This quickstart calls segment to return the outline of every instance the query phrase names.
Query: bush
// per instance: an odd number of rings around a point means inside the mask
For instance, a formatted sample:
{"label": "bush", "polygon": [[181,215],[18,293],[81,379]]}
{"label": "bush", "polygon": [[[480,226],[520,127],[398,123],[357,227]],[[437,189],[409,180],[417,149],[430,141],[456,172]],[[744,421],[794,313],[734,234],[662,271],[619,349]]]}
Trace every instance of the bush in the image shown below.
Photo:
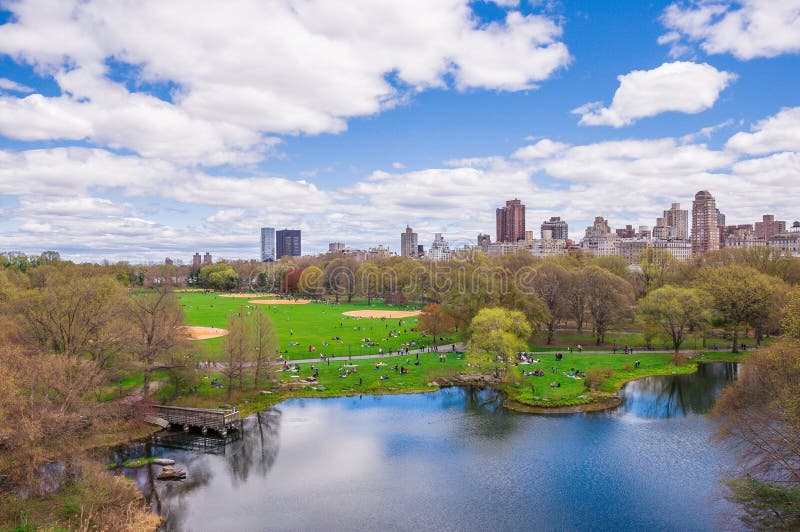
{"label": "bush", "polygon": [[679,352],[675,352],[672,356],[672,363],[676,366],[682,366],[686,364],[687,362],[687,358],[683,353]]}
{"label": "bush", "polygon": [[626,363],[623,367],[622,369],[627,372],[630,371],[632,371],[633,368],[631,364],[630,363]]}
{"label": "bush", "polygon": [[614,372],[612,368],[608,367],[595,367],[587,370],[584,386],[591,391],[596,391],[609,379],[613,376]]}

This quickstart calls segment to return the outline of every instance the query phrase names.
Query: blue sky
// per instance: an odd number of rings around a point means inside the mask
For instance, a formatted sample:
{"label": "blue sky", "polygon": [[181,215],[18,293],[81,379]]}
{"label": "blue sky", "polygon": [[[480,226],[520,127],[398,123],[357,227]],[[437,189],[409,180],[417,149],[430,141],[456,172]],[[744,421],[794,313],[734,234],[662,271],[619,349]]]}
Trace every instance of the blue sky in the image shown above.
{"label": "blue sky", "polygon": [[325,251],[328,242],[342,241],[354,247],[399,246],[399,232],[410,223],[427,246],[437,231],[454,243],[472,242],[479,231],[494,233],[493,209],[515,196],[526,202],[529,231],[550,215],[566,218],[576,239],[596,215],[606,216],[616,228],[627,223],[650,225],[674,200],[688,206],[695,191],[709,188],[731,223],[749,223],[768,212],[791,222],[798,217],[800,167],[800,0],[770,1],[588,2],[530,1],[466,2],[459,0],[241,1],[228,7],[187,1],[121,3],[110,0],[64,1],[21,0],[0,5],[0,250],[57,250],[76,261],[189,259],[193,251],[210,251],[217,257],[256,258],[260,226],[302,227],[305,253]]}

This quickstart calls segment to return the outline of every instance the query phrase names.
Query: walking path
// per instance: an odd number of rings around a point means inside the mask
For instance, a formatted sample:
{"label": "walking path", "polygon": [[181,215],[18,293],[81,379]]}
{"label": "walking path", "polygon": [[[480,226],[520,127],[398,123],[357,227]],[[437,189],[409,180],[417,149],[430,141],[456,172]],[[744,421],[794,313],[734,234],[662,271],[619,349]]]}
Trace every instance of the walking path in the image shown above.
{"label": "walking path", "polygon": [[[408,356],[429,353],[444,353],[453,352],[453,346],[455,346],[455,351],[459,352],[463,352],[465,348],[465,343],[456,343],[421,349],[410,350],[407,352],[396,352],[379,354],[357,355],[346,355],[335,357],[327,357],[333,361],[343,361],[356,360],[375,359],[402,356]],[[290,364],[299,363],[317,363],[321,362],[321,357],[315,358],[285,361]]]}

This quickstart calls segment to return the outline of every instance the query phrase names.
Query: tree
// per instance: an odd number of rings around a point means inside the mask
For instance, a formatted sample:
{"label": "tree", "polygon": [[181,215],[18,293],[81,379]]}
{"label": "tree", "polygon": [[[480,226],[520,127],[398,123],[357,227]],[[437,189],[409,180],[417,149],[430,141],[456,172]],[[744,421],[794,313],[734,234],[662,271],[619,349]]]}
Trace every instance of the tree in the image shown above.
{"label": "tree", "polygon": [[769,304],[777,287],[772,278],[749,267],[733,264],[733,265],[705,270],[701,274],[699,286],[711,295],[714,307],[718,312],[732,332],[732,344],[733,352],[739,352],[739,331],[748,325],[753,325],[769,314],[770,310]]}
{"label": "tree", "polygon": [[119,353],[125,342],[125,324],[121,322],[125,296],[123,288],[111,277],[97,274],[89,270],[70,265],[55,269],[50,266],[39,268],[44,274],[41,287],[16,292],[12,304],[12,311],[21,318],[16,320],[18,337],[22,342],[39,350],[72,356],[85,355],[97,362],[97,367],[103,368]]}
{"label": "tree", "polygon": [[356,291],[356,272],[358,269],[358,264],[356,260],[350,257],[345,257],[332,260],[325,268],[322,283],[328,293],[334,295],[337,304],[340,297],[347,297],[347,302],[350,303]]}
{"label": "tree", "polygon": [[622,318],[630,316],[633,299],[632,287],[628,282],[616,275],[596,266],[590,266],[585,269],[585,285],[587,307],[592,318],[593,327],[597,345],[599,345],[605,341],[605,334],[610,327],[618,323]]}
{"label": "tree", "polygon": [[646,327],[658,329],[671,340],[674,351],[678,352],[688,333],[692,328],[709,320],[709,312],[710,296],[696,289],[690,288],[681,288],[668,285],[651,292],[638,303],[639,314]]}
{"label": "tree", "polygon": [[647,248],[639,254],[639,261],[645,285],[646,291],[654,290],[664,286],[668,278],[678,267],[678,261],[669,251],[662,249]]}
{"label": "tree", "polygon": [[548,261],[536,270],[537,274],[533,281],[533,288],[546,306],[547,312],[546,322],[547,336],[547,344],[551,345],[558,322],[567,315],[568,309],[567,294],[569,290],[569,276],[566,270],[552,261]]}
{"label": "tree", "polygon": [[239,277],[231,266],[223,262],[204,266],[200,269],[199,278],[201,285],[206,288],[225,291],[234,289],[238,284]]}
{"label": "tree", "polygon": [[526,349],[527,341],[531,334],[531,326],[522,312],[498,308],[486,308],[479,311],[472,320],[469,333],[469,347],[471,351],[487,353],[499,358],[505,362],[509,376],[513,375],[514,364],[517,353]]}
{"label": "tree", "polygon": [[142,393],[145,399],[149,398],[152,375],[156,370],[171,368],[183,362],[176,362],[173,355],[184,346],[185,337],[182,331],[183,319],[183,312],[177,299],[165,286],[134,293],[128,300],[126,316],[131,328],[131,352],[141,365],[144,375]]}
{"label": "tree", "polygon": [[298,284],[298,288],[300,293],[308,297],[315,298],[320,298],[324,294],[323,279],[324,271],[313,265],[304,269],[300,277]]}
{"label": "tree", "polygon": [[426,334],[430,334],[435,338],[446,334],[450,334],[455,328],[455,322],[452,317],[447,314],[440,305],[435,303],[424,306],[418,319],[418,326],[420,331]]}
{"label": "tree", "polygon": [[250,323],[249,332],[255,351],[255,360],[254,383],[258,387],[262,372],[266,372],[271,381],[274,380],[273,375],[270,371],[271,367],[270,360],[270,355],[277,352],[278,348],[278,337],[274,326],[265,309],[259,308],[253,312],[249,318]]}
{"label": "tree", "polygon": [[750,353],[736,382],[724,389],[714,407],[713,415],[718,421],[715,437],[729,445],[739,458],[740,477],[729,480],[726,484],[729,491],[728,499],[742,505],[745,511],[742,520],[752,528],[797,530],[800,525],[800,344],[793,339]]}
{"label": "tree", "polygon": [[358,292],[368,298],[368,305],[371,305],[372,299],[377,297],[382,286],[382,278],[380,269],[374,264],[370,262],[365,262],[359,266],[356,275],[358,286]]}
{"label": "tree", "polygon": [[785,335],[794,339],[800,340],[800,288],[796,288],[787,295],[787,302],[784,311],[784,317],[782,321],[782,329]]}
{"label": "tree", "polygon": [[248,354],[253,351],[252,339],[248,334],[246,322],[241,312],[230,316],[228,322],[228,333],[223,344],[227,360],[223,370],[223,374],[227,381],[227,395],[230,400],[234,381],[238,381],[240,392],[243,388],[244,376],[244,369],[248,358]]}
{"label": "tree", "polygon": [[565,293],[565,300],[568,315],[574,319],[578,333],[582,333],[587,308],[588,296],[588,280],[583,270],[573,272],[568,272],[568,287]]}

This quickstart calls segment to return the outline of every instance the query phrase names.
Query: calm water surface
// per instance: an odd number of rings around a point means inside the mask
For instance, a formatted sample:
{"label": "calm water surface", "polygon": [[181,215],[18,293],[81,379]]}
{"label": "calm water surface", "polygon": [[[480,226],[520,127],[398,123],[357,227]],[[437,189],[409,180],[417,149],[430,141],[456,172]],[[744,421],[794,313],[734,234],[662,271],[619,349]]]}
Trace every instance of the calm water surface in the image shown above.
{"label": "calm water surface", "polygon": [[453,388],[427,394],[326,399],[291,400],[247,420],[240,439],[219,447],[219,441],[181,434],[123,448],[112,459],[150,455],[174,458],[189,473],[183,483],[154,482],[153,475],[160,467],[129,471],[154,506],[166,516],[168,530],[651,530],[699,530],[729,528],[736,525],[723,517],[732,511],[718,495],[718,479],[729,460],[709,442],[709,422],[704,415],[723,386],[735,377],[735,364],[709,364],[696,375],[648,378],[630,383],[623,391],[623,407],[597,414],[542,416],[519,414],[503,409],[497,393]]}

